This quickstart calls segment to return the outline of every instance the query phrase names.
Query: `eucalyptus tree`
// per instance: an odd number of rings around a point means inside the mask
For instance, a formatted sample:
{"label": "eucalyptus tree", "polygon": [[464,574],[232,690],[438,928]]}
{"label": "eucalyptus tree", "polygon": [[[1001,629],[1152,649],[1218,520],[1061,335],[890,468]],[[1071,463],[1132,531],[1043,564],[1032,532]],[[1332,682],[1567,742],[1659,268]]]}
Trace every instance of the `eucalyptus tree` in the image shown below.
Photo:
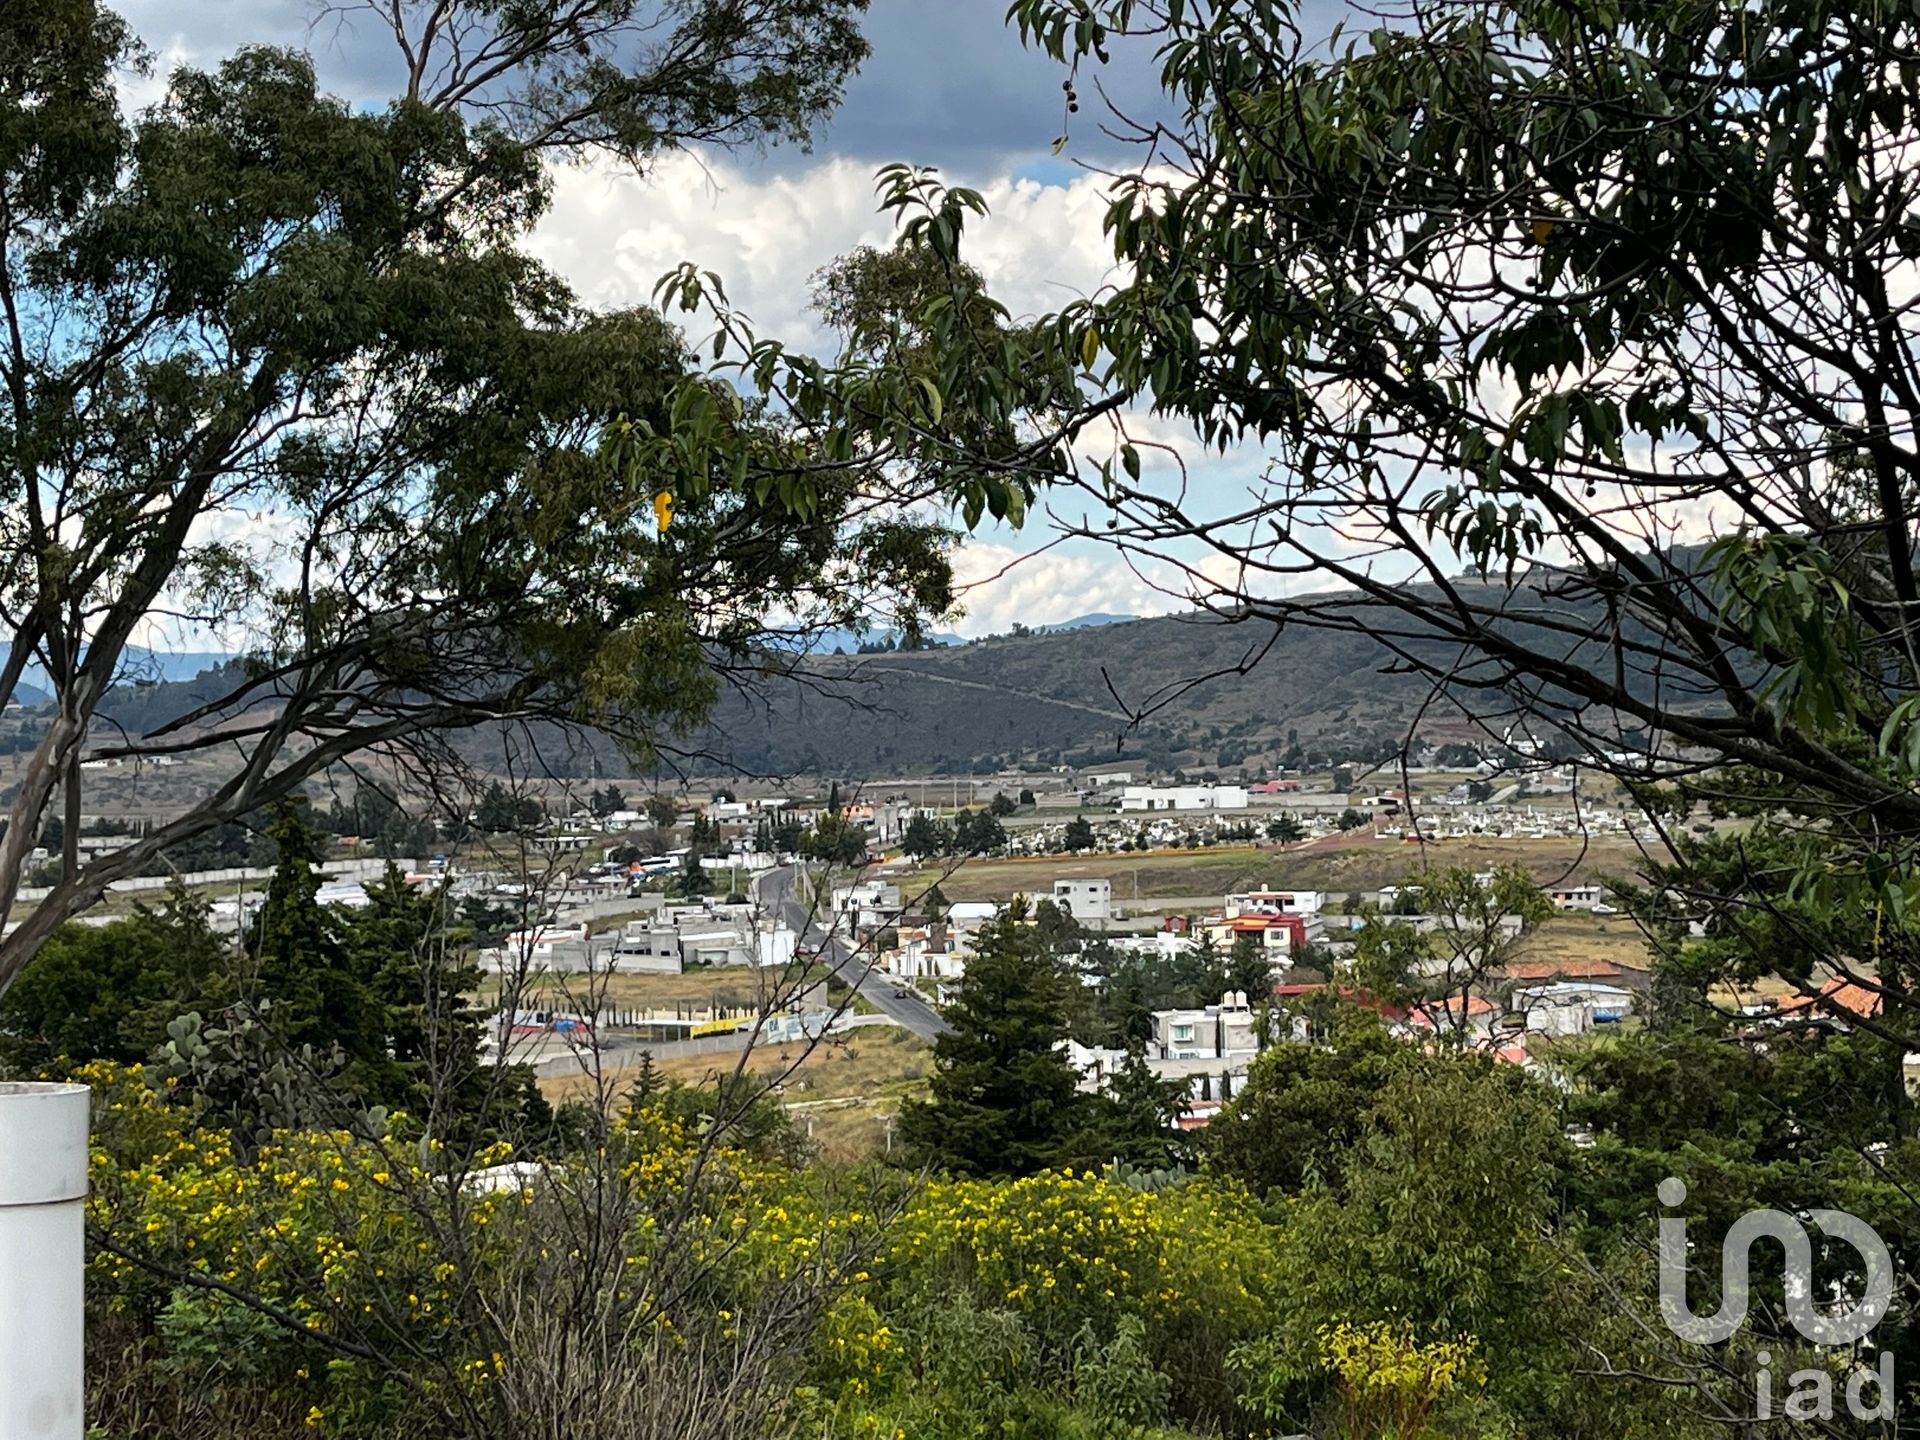
{"label": "eucalyptus tree", "polygon": [[[901,507],[903,476],[845,464],[797,497],[757,482],[808,454],[809,437],[715,382],[681,387],[693,364],[677,329],[650,308],[590,311],[524,245],[547,202],[550,164],[610,156],[637,167],[676,147],[804,143],[866,51],[857,26],[866,0],[376,0],[332,9],[364,69],[392,79],[386,103],[353,105],[324,93],[306,53],[257,47],[167,76],[161,98],[134,113],[117,82],[152,63],[122,19],[92,0],[12,0],[0,12],[0,704],[50,691],[36,745],[12,771],[0,849],[0,914],[11,905],[46,819],[63,815],[67,847],[53,890],[0,945],[0,991],[57,925],[182,840],[261,808],[351,754],[443,754],[446,733],[482,723],[594,722],[646,752],[698,718],[731,668],[750,669],[768,632],[878,611],[905,621],[949,604],[943,530]],[[182,760],[202,790],[184,813],[83,863],[75,844],[92,760]],[[129,733],[101,708],[148,636],[213,631],[245,651],[243,662],[204,676],[191,713]],[[626,443],[639,435],[677,438],[664,469]],[[727,462],[688,461],[724,439]]]}

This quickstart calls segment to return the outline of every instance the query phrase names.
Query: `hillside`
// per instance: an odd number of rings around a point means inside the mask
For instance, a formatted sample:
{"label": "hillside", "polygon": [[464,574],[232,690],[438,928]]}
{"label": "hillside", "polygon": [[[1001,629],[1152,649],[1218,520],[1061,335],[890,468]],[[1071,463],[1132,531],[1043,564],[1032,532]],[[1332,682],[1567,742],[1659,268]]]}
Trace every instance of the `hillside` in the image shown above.
{"label": "hillside", "polygon": [[[951,649],[809,660],[801,671],[804,684],[781,678],[748,695],[731,696],[717,715],[709,743],[741,769],[760,772],[817,771],[856,775],[972,770],[1028,760],[1056,763],[1139,757],[1162,765],[1217,762],[1217,752],[1280,753],[1294,734],[1303,743],[1336,732],[1352,737],[1398,734],[1427,691],[1416,677],[1383,673],[1391,656],[1368,636],[1303,630],[1274,635],[1270,627],[1227,623],[1205,616],[1179,616],[989,640]],[[1127,734],[1132,711],[1149,714],[1141,728]]]}
{"label": "hillside", "polygon": [[[934,773],[984,773],[1009,767],[1131,760],[1156,770],[1275,765],[1294,743],[1352,758],[1390,753],[1416,717],[1429,738],[1466,738],[1471,732],[1450,705],[1431,706],[1428,682],[1403,671],[1354,610],[1347,630],[1228,620],[1202,613],[1143,619],[1097,616],[1060,628],[923,650],[779,658],[766,679],[725,695],[709,727],[687,743],[698,759],[682,762],[706,773],[805,774],[868,778]],[[101,708],[114,723],[138,734],[184,714],[232,682],[218,668],[189,679],[117,686]],[[534,739],[546,768],[555,775],[619,774],[627,767],[613,745],[546,730]],[[460,739],[457,747],[481,768],[497,768],[500,737],[476,732]],[[1596,634],[1601,619],[1563,610]],[[1540,648],[1568,642],[1537,631]],[[1528,619],[1516,612],[1512,625],[1525,636]],[[1445,662],[1453,652],[1435,646],[1430,658]]]}

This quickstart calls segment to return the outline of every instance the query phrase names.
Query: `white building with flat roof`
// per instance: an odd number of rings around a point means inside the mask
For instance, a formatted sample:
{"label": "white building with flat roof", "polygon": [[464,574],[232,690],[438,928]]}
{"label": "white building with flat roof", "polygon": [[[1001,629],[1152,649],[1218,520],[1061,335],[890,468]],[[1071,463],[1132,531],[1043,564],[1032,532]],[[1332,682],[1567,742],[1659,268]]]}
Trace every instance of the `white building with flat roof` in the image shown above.
{"label": "white building with flat roof", "polygon": [[1119,807],[1122,812],[1194,812],[1247,809],[1250,803],[1248,789],[1243,785],[1129,786],[1123,786]]}
{"label": "white building with flat roof", "polygon": [[1112,882],[1108,879],[1058,879],[1053,882],[1051,899],[1055,905],[1066,909],[1080,922],[1104,922],[1112,918]]}

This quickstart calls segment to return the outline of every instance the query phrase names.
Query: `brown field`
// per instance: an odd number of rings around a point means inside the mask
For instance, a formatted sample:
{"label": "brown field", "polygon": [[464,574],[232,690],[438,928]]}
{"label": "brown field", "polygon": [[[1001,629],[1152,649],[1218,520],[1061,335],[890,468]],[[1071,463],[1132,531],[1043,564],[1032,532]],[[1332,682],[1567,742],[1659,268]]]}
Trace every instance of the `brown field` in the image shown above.
{"label": "brown field", "polygon": [[1646,938],[1634,921],[1623,915],[1604,916],[1575,913],[1556,915],[1524,937],[1515,958],[1528,962],[1606,961],[1645,969],[1651,962]]}
{"label": "brown field", "polygon": [[1045,893],[1054,879],[1101,877],[1113,880],[1116,902],[1211,895],[1260,886],[1322,890],[1336,896],[1397,883],[1426,868],[1462,866],[1476,871],[1511,863],[1522,865],[1542,883],[1609,873],[1632,873],[1640,856],[1630,841],[1617,837],[1583,843],[1580,839],[1512,840],[1477,837],[1415,845],[1397,841],[1368,839],[1344,843],[1337,838],[1287,847],[1247,845],[1076,856],[1050,856],[966,861],[956,868],[929,867],[903,872],[899,878],[904,896],[917,895],[935,881],[949,900],[1002,899],[1018,891]]}
{"label": "brown field", "polygon": [[[746,1071],[769,1080],[784,1075],[783,1099],[798,1123],[832,1159],[855,1159],[884,1148],[890,1123],[902,1101],[922,1089],[932,1063],[932,1045],[898,1028],[873,1026],[807,1049],[799,1045],[758,1047],[747,1054]],[[739,1051],[672,1057],[657,1061],[658,1072],[687,1084],[706,1084],[731,1073],[740,1062]],[[541,1080],[541,1090],[552,1100],[589,1097],[593,1088],[585,1076],[573,1075]],[[609,1093],[620,1094],[632,1062],[608,1069]]]}

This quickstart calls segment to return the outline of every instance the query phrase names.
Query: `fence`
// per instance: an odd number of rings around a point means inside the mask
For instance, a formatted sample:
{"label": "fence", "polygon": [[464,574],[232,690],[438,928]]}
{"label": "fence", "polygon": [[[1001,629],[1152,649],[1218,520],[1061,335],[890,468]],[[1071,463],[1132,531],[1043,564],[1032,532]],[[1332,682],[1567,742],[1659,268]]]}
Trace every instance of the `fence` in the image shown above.
{"label": "fence", "polygon": [[[112,895],[163,891],[176,878],[189,887],[267,880],[273,875],[273,867],[230,867],[222,869],[167,875],[134,876],[111,882],[106,888]],[[389,861],[383,859],[353,860],[325,863],[321,869],[322,879],[349,880],[377,879],[384,874],[389,863],[406,873],[416,869],[419,862],[409,857]],[[16,894],[20,903],[38,902],[52,893],[52,887],[22,887]]]}

